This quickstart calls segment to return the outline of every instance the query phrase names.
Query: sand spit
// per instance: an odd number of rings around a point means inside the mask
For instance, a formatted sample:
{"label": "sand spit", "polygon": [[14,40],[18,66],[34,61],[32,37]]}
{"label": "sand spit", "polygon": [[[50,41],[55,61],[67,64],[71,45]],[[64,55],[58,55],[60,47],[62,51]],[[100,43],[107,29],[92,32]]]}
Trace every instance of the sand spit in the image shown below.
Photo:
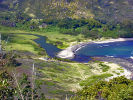
{"label": "sand spit", "polygon": [[92,42],[87,42],[89,43],[81,43],[77,45],[71,46],[63,50],[57,54],[57,58],[58,57],[66,59],[73,59],[75,55],[76,51],[80,50],[81,48],[86,46],[87,45],[91,43]]}

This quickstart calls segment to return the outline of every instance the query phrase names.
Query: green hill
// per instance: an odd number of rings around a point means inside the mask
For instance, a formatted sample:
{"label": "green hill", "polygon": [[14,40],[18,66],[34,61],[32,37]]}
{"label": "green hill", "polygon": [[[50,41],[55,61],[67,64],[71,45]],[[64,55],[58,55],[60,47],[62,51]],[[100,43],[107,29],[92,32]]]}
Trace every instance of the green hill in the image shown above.
{"label": "green hill", "polygon": [[115,21],[113,22],[119,21],[132,20],[133,18],[133,8],[132,10],[133,1],[131,0],[0,0],[0,7],[1,11],[23,12],[27,14],[32,17],[37,18],[56,18],[58,19],[67,17],[72,18],[83,18],[81,17],[88,18],[94,18],[104,20],[106,20],[110,22]]}

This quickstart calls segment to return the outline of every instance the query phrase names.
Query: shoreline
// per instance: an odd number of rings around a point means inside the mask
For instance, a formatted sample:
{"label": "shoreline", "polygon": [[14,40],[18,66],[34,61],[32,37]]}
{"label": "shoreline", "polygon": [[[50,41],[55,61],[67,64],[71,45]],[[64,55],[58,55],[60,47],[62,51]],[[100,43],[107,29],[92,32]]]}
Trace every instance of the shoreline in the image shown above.
{"label": "shoreline", "polygon": [[133,79],[133,59],[131,58],[122,58],[108,57],[93,57],[100,61],[107,62],[109,62],[114,63],[119,65],[125,70],[125,74],[123,73],[122,72],[122,76],[125,75],[125,77],[130,78],[132,81]]}
{"label": "shoreline", "polygon": [[97,44],[104,43],[117,42],[126,41],[133,41],[133,38],[119,38],[115,39],[111,39],[102,41],[94,41],[94,43],[99,43]]}
{"label": "shoreline", "polygon": [[80,42],[79,44],[71,46],[59,52],[56,56],[60,58],[69,59],[73,59],[75,57],[75,53],[82,48],[91,43],[95,43],[99,44],[106,43],[115,42],[128,41],[133,41],[133,38],[117,38],[119,39],[114,39],[100,40],[96,41],[84,42]]}
{"label": "shoreline", "polygon": [[109,80],[117,77],[124,76],[128,79],[131,79],[132,81],[132,75],[131,77],[132,73],[132,72],[123,67],[122,70],[123,68],[124,72],[119,74],[118,76],[118,74],[114,74],[114,75],[105,79],[106,81],[110,81]]}
{"label": "shoreline", "polygon": [[60,58],[69,59],[73,59],[75,55],[76,52],[87,45],[93,42],[85,42],[87,43],[82,43],[75,45],[69,47],[59,52],[56,56]]}

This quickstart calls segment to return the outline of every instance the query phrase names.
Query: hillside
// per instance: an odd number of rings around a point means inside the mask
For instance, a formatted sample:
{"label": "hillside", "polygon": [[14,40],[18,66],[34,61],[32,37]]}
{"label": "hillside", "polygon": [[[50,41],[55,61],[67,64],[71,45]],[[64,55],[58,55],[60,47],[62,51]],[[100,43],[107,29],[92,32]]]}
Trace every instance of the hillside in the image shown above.
{"label": "hillside", "polygon": [[94,18],[111,22],[120,22],[133,19],[133,1],[131,0],[0,0],[0,10],[2,11],[19,12],[23,12],[34,18],[56,18],[58,19],[67,17],[72,18],[76,18],[76,19],[84,17],[85,18]]}

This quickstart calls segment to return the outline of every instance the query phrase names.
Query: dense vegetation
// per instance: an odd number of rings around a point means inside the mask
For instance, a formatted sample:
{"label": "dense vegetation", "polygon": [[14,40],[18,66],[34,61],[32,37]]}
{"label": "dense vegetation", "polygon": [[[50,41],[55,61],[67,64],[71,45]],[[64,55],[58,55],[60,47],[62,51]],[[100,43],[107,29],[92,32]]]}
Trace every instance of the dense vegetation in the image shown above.
{"label": "dense vegetation", "polygon": [[17,12],[21,12],[25,13],[34,18],[56,18],[61,19],[67,17],[74,19],[72,18],[87,18],[87,19],[91,17],[92,18],[100,19],[101,20],[105,20],[109,22],[122,22],[125,20],[130,20],[130,22],[133,18],[132,17],[132,9],[133,1],[131,0],[107,0],[67,0],[28,0],[0,0],[0,11],[3,12],[10,11],[7,13],[9,13],[13,14]]}
{"label": "dense vegetation", "polygon": [[[132,16],[133,16],[131,12],[132,3],[133,3],[131,0],[126,1],[124,0],[116,0],[118,1],[110,0],[109,1],[103,0],[52,0],[40,0],[39,2],[36,0],[17,0],[13,2],[14,1],[8,0],[1,0],[0,5],[1,12],[0,20],[0,24],[6,26],[10,27],[14,27],[17,29],[35,31],[40,32],[38,31],[45,32],[53,32],[57,31],[60,33],[64,34],[77,35],[81,34],[86,38],[92,38],[94,39],[104,37],[111,37],[115,38],[120,37],[132,37],[133,23],[131,15]],[[80,38],[76,40],[80,41]],[[61,44],[60,41],[59,44]]]}
{"label": "dense vegetation", "polygon": [[80,34],[84,36],[84,38],[90,38],[95,39],[103,37],[111,37],[115,38],[120,37],[131,37],[133,36],[132,31],[133,27],[131,22],[128,21],[124,23],[110,24],[92,18],[88,19],[83,19],[85,18],[79,19],[73,19],[69,18],[61,19],[53,19],[33,20],[31,18],[24,14],[20,14],[16,16],[15,15],[15,19],[13,16],[13,18],[9,16],[3,17],[1,19],[1,25],[10,27],[21,30],[33,31],[40,32],[52,32],[57,31],[63,34],[70,35],[78,35]]}
{"label": "dense vegetation", "polygon": [[[125,78],[126,77],[122,76],[113,79],[108,82],[106,81],[100,81],[91,85],[89,84],[84,85],[84,88],[81,90],[77,92],[76,96],[71,97],[68,99],[73,100],[100,100],[98,99],[107,100],[132,100],[133,98],[133,81]],[[0,99],[5,100],[13,100],[16,98],[20,100],[26,100],[24,99],[31,100],[47,100],[42,92],[42,95],[41,92],[41,87],[37,84],[33,83],[36,81],[34,79],[30,80],[30,77],[24,74],[23,77],[17,77],[16,73],[13,72],[12,74],[13,74],[12,76],[8,73],[5,71],[0,74]],[[56,84],[47,81],[43,81],[51,87]],[[52,94],[57,93],[59,93],[59,91],[57,92],[57,90],[53,90],[55,91],[51,92]]]}
{"label": "dense vegetation", "polygon": [[15,73],[14,72],[12,77],[8,72],[7,74],[6,70],[4,73],[3,71],[0,75],[0,99],[3,100],[12,100],[16,99],[21,100],[45,100],[45,98],[44,94],[41,94],[39,90],[39,87],[36,86],[35,83],[31,83],[31,80],[30,82],[28,76],[24,74],[23,77],[22,76],[20,80]]}
{"label": "dense vegetation", "polygon": [[105,81],[101,81],[95,84],[91,85],[86,85],[82,90],[77,93],[78,95],[79,96],[72,99],[75,100],[132,100],[133,98],[133,81],[125,78],[124,76],[120,76],[122,77],[118,77],[111,80],[109,82]]}

